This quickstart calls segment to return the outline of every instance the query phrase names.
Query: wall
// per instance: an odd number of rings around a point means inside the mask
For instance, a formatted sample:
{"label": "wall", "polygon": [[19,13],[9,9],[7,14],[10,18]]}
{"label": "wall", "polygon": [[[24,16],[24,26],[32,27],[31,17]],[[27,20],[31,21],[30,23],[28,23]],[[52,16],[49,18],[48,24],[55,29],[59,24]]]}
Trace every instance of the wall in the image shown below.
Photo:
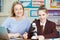
{"label": "wall", "polygon": [[10,10],[13,2],[18,0],[3,0],[3,3],[2,12],[0,12],[0,24],[2,24],[5,20],[6,18],[10,16]]}

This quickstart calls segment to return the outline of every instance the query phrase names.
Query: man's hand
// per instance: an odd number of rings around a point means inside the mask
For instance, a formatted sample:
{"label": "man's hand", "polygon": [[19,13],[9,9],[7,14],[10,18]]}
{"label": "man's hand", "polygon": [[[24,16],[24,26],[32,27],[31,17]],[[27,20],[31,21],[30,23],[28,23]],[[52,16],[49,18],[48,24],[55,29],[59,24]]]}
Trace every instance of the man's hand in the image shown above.
{"label": "man's hand", "polygon": [[28,33],[26,31],[23,35],[23,38],[26,39],[28,38]]}
{"label": "man's hand", "polygon": [[40,40],[44,40],[46,38],[42,35],[39,35],[37,38]]}

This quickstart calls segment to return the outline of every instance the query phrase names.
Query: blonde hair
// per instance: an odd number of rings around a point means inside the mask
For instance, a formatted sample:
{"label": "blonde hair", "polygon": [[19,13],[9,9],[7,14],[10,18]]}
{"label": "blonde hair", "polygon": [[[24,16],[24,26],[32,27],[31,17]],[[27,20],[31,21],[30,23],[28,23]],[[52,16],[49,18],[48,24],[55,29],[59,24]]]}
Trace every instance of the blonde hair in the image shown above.
{"label": "blonde hair", "polygon": [[24,12],[24,8],[22,4],[19,2],[17,1],[13,3],[11,10],[11,16],[14,17],[16,16],[14,12],[14,6],[18,4],[20,4],[21,5],[23,9],[23,14]]}

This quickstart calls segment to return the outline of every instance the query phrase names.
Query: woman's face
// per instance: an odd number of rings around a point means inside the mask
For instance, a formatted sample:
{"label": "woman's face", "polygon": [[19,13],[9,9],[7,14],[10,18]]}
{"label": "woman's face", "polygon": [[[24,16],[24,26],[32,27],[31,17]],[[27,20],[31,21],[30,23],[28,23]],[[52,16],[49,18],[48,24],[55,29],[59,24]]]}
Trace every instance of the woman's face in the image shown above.
{"label": "woman's face", "polygon": [[23,9],[22,5],[18,4],[14,6],[14,12],[17,17],[23,16]]}
{"label": "woman's face", "polygon": [[44,11],[46,10],[39,10],[38,12],[38,16],[41,22],[44,22],[47,18],[48,14]]}

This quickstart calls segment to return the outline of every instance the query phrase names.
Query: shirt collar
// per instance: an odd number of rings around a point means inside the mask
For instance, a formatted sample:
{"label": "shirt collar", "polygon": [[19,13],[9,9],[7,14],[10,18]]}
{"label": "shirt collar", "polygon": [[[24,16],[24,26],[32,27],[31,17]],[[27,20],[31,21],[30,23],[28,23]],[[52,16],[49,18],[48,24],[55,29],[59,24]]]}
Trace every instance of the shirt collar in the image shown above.
{"label": "shirt collar", "polygon": [[41,21],[40,24],[41,25],[45,26],[46,22],[42,23]]}

